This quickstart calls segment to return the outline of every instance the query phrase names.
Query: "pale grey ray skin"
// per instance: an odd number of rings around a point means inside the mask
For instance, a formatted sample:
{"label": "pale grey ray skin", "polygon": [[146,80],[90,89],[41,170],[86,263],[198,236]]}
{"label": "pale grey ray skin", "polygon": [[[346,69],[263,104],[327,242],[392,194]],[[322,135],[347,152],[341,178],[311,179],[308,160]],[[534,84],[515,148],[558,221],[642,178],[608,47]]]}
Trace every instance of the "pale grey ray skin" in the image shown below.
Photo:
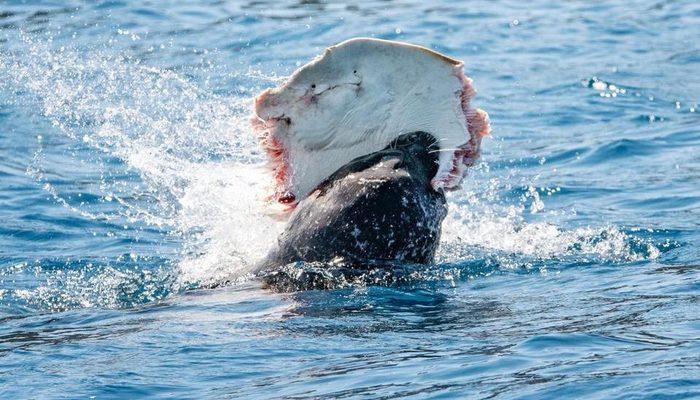
{"label": "pale grey ray skin", "polygon": [[317,58],[297,70],[279,87],[265,90],[256,97],[252,123],[261,145],[268,155],[269,165],[275,178],[274,198],[281,203],[288,204],[300,201],[331,173],[357,157],[380,150],[402,134],[420,131],[432,133],[440,145],[439,168],[431,183],[435,189],[453,189],[458,187],[468,166],[472,165],[479,155],[481,138],[488,133],[488,118],[486,113],[471,106],[470,101],[475,92],[468,77],[464,74],[462,62],[420,46],[398,42],[368,38],[354,38],[330,47]]}

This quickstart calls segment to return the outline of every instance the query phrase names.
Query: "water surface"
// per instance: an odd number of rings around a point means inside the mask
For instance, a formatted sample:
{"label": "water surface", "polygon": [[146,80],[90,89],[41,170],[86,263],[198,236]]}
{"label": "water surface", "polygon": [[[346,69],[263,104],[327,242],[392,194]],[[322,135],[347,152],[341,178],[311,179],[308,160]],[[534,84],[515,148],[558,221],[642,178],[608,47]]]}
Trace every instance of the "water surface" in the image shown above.
{"label": "water surface", "polygon": [[[119,1],[0,2],[0,398],[295,398],[700,398],[700,74],[700,7],[693,1],[513,2],[361,2],[355,5],[323,2]],[[490,113],[494,134],[483,142],[483,162],[471,171],[462,190],[453,194],[437,263],[399,282],[378,279],[378,284],[337,285],[334,290],[275,293],[246,274],[274,239],[280,226],[260,208],[262,159],[248,125],[251,96],[275,84],[327,46],[357,35],[410,41],[462,59],[479,92],[474,104]]]}

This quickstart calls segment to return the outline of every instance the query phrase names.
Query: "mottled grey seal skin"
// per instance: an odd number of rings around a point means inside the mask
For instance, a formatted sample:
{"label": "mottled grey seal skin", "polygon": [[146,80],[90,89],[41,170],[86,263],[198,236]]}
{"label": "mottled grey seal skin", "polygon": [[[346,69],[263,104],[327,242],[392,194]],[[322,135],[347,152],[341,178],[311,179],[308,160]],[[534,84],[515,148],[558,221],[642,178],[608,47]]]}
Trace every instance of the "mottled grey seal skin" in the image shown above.
{"label": "mottled grey seal skin", "polygon": [[342,167],[324,181],[306,198],[297,205],[276,245],[260,266],[258,270],[266,270],[299,261],[328,263],[341,257],[346,265],[369,265],[380,261],[416,263],[424,264],[432,262],[440,238],[441,224],[447,213],[446,202],[443,192],[436,192],[430,185],[431,178],[435,176],[438,166],[438,147],[433,136],[421,131],[400,136],[383,150],[357,158]]}

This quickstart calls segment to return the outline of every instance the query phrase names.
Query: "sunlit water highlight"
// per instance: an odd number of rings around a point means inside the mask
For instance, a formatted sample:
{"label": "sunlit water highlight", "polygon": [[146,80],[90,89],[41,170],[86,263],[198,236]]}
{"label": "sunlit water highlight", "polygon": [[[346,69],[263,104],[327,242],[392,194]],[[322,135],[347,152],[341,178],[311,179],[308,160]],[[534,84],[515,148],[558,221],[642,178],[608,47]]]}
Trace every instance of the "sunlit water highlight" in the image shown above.
{"label": "sunlit water highlight", "polygon": [[[506,3],[475,6],[367,3],[356,7],[319,4],[169,4],[149,7],[106,1],[93,4],[0,6],[0,279],[0,398],[22,396],[30,386],[39,397],[314,397],[557,397],[576,394],[609,397],[700,394],[698,295],[699,284],[700,134],[697,32],[700,14],[692,2],[627,6],[613,2],[523,8]],[[263,288],[249,271],[274,240],[281,223],[262,204],[267,191],[263,160],[248,126],[251,95],[284,79],[285,75],[329,45],[358,34],[420,43],[462,59],[480,94],[474,102],[491,114],[495,134],[484,142],[483,162],[471,171],[462,191],[452,193],[437,265],[350,276],[309,266],[288,266],[288,276],[316,274],[330,290],[277,294]]]}

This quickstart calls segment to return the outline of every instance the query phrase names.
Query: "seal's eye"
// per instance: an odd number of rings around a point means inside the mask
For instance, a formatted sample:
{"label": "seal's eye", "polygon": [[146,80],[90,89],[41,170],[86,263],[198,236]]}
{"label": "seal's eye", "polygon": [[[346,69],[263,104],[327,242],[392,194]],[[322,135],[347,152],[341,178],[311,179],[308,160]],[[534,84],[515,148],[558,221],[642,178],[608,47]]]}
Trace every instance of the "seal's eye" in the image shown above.
{"label": "seal's eye", "polygon": [[313,89],[317,88],[316,87],[316,84],[312,84],[311,87]]}
{"label": "seal's eye", "polygon": [[357,70],[354,70],[353,73],[356,74],[357,72]]}

